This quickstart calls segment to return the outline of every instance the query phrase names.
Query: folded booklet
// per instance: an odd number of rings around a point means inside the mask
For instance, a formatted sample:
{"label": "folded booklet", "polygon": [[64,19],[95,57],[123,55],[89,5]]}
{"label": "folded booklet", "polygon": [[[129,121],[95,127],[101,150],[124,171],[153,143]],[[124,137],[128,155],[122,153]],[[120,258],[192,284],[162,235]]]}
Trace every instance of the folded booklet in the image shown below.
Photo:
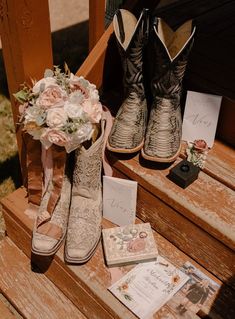
{"label": "folded booklet", "polygon": [[103,244],[106,262],[108,266],[118,266],[127,264],[153,260],[157,258],[158,252],[150,224],[148,223],[141,224],[134,224],[118,227],[103,229],[102,233],[103,237]]}

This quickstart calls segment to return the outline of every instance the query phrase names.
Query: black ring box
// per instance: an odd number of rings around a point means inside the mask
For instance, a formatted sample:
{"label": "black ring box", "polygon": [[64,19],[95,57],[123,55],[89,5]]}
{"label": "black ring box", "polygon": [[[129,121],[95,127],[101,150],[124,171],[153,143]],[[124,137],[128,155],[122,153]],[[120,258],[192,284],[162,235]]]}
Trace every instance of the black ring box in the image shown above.
{"label": "black ring box", "polygon": [[199,171],[200,173],[200,168],[194,165],[190,162],[186,160],[180,161],[177,165],[170,169],[170,172],[167,177],[172,181],[179,186],[183,188],[185,188],[195,181],[198,177]]}

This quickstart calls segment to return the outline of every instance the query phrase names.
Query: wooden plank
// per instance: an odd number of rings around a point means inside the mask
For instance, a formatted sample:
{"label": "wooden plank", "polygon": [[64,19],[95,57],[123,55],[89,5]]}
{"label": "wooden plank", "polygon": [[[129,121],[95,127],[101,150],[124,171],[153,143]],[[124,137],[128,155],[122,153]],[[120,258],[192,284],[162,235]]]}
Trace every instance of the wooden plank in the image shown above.
{"label": "wooden plank", "polygon": [[0,262],[1,266],[0,279],[0,290],[17,310],[21,314],[26,318],[39,319],[41,318],[56,319],[62,318],[85,319],[85,317],[72,303],[69,299],[65,297],[57,287],[42,274],[38,274],[31,271],[30,261],[15,245],[8,237],[0,241]]}
{"label": "wooden plank", "polygon": [[[205,166],[203,169],[204,172],[217,180],[233,190],[235,190],[235,151],[232,147],[225,144],[218,140],[215,141],[213,148],[209,151],[206,159]],[[185,151],[187,144],[183,142],[182,147],[181,157],[186,159]]]}
{"label": "wooden plank", "polygon": [[[83,266],[69,266],[64,264],[63,255],[63,247],[61,249],[52,261],[50,258],[42,258],[35,256],[33,258],[35,263],[45,270],[45,273],[53,282],[89,319],[96,319],[103,318],[107,319],[116,318],[120,318],[133,319],[134,317],[129,315],[125,307],[119,304],[119,303],[109,292],[102,293],[103,291],[99,283],[97,285],[98,278],[93,278],[93,282],[89,280],[92,273],[85,273],[81,271]],[[7,234],[29,258],[31,255],[31,234],[34,220],[25,214],[24,213],[27,206],[26,192],[24,188],[20,188],[1,201],[4,207],[4,216],[7,227]]]}
{"label": "wooden plank", "polygon": [[[40,79],[43,75],[45,68],[51,67],[53,64],[49,16],[48,0],[41,0],[39,6],[37,1],[31,0],[24,1],[14,0],[1,0],[0,5],[0,31],[2,43],[3,56],[6,70],[8,85],[12,107],[13,116],[15,125],[18,123],[18,107],[12,95],[12,93],[18,92],[20,84],[27,82],[31,82],[31,79]],[[20,155],[22,144],[20,130],[17,130],[17,141]]]}
{"label": "wooden plank", "polygon": [[[139,185],[138,188],[137,214],[139,218],[145,222],[150,222],[153,228],[185,253],[191,257],[208,270],[223,281],[229,280],[233,275],[235,271],[235,261],[234,252],[229,248],[203,230],[184,216],[179,213]],[[114,175],[120,178],[128,178],[118,171],[114,169]],[[220,250],[220,254],[216,253]]]}
{"label": "wooden plank", "polygon": [[88,56],[85,61],[79,69],[76,74],[78,76],[83,76],[88,80],[97,86],[97,88],[100,88],[102,84],[103,74],[103,70],[105,55],[106,50],[108,43],[109,38],[113,31],[113,27],[111,23],[110,25]]}
{"label": "wooden plank", "polygon": [[[203,172],[200,172],[198,179],[186,189],[182,189],[167,178],[170,168],[178,163],[178,160],[168,168],[157,163],[146,162],[142,160],[140,166],[138,155],[132,158],[120,156],[118,161],[116,157],[111,157],[111,161],[116,169],[123,173],[129,178],[137,181],[141,186],[171,207],[200,227],[227,246],[234,250],[235,246],[235,217],[234,213],[235,201],[235,192],[212,178]],[[120,158],[127,158],[121,161]]]}
{"label": "wooden plank", "polygon": [[[83,309],[79,307],[86,315],[86,309],[90,307],[97,310],[97,303],[107,311],[106,314],[97,311],[95,315],[92,311],[88,318],[136,318],[123,305],[108,292],[107,288],[111,283],[111,279],[109,270],[104,263],[103,251],[100,243],[94,256],[88,263],[81,265],[77,265],[73,266],[64,264],[63,259],[63,250],[61,249],[52,261],[49,268],[44,273],[72,300],[75,305],[81,304],[81,298],[87,298]],[[30,255],[30,240],[33,220],[23,213],[27,206],[24,189],[19,189],[3,200],[3,209],[7,227],[7,233],[27,255]],[[182,252],[159,234],[154,232],[160,254],[164,256],[177,266],[181,266],[187,261],[191,262],[218,283],[222,283],[189,257]],[[219,316],[218,313],[223,313],[225,305],[227,305],[228,300],[233,300],[232,291],[226,286],[226,293],[221,297],[219,309],[216,308],[217,318],[223,318],[223,316]],[[203,308],[204,313],[210,313],[210,304]],[[45,258],[36,261],[45,267],[46,262]],[[110,223],[105,222],[103,227],[110,227]],[[78,286],[80,286],[84,289],[82,294]],[[127,271],[129,268],[124,267],[124,271]],[[90,301],[93,305],[88,305]],[[159,318],[157,315],[153,318]]]}
{"label": "wooden plank", "polygon": [[105,30],[105,0],[89,0],[89,50],[91,51],[92,49],[98,41],[104,32]]}
{"label": "wooden plank", "polygon": [[3,302],[3,301],[0,300],[0,310],[1,318],[6,319],[16,319],[16,317],[10,310]]}

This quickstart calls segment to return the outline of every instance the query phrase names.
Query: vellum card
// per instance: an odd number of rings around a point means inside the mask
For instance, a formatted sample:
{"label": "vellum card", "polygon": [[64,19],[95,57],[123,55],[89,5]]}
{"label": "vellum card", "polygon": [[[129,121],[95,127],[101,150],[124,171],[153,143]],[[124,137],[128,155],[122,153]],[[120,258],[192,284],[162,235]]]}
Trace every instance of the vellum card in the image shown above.
{"label": "vellum card", "polygon": [[210,148],[212,147],[214,142],[219,113],[220,109],[221,101],[222,97],[220,96],[189,91],[188,90],[186,101],[184,116],[182,130],[182,140],[189,142],[194,142],[194,140],[202,139],[205,140]]}
{"label": "vellum card", "polygon": [[137,182],[123,179],[105,176],[103,178],[103,217],[120,226],[131,224],[135,223],[136,211],[137,189]]}
{"label": "vellum card", "polygon": [[177,291],[188,281],[189,277],[184,273],[162,257],[158,256],[157,262],[151,262],[140,264],[134,268],[123,277],[110,287],[108,289],[126,306],[138,317],[141,319],[149,319],[156,312],[167,302],[168,302]]}

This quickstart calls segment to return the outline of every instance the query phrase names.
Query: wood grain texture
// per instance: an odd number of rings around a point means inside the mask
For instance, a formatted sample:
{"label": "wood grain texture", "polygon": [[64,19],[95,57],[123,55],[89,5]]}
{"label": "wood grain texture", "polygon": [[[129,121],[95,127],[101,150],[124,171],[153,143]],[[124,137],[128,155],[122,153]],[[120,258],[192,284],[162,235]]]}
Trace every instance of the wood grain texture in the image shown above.
{"label": "wood grain texture", "polygon": [[[150,222],[153,228],[185,253],[190,256],[205,268],[223,281],[229,280],[233,275],[235,271],[235,258],[234,253],[231,249],[224,245],[188,219],[163,202],[158,198],[154,196],[139,185],[138,188],[137,215],[139,218],[145,222]],[[120,178],[125,178],[125,176],[116,170],[114,175]]]}
{"label": "wood grain texture", "polygon": [[112,157],[111,159],[113,166],[129,178],[137,181],[141,186],[161,200],[166,204],[174,209],[200,227],[225,245],[234,250],[235,244],[235,217],[234,213],[235,201],[235,192],[201,171],[198,179],[186,189],[182,189],[167,178],[170,168],[178,163],[179,159],[171,166],[164,169],[156,163],[147,163],[142,161],[140,166],[138,155],[130,159],[122,160]]}
{"label": "wood grain texture", "polygon": [[[208,153],[203,171],[207,174],[225,185],[235,191],[235,149],[225,144],[218,140],[215,140],[213,147]],[[186,142],[182,144],[181,158],[186,158],[185,150],[187,146]]]}
{"label": "wood grain texture", "polygon": [[1,318],[6,319],[16,319],[16,317],[4,303],[0,300],[0,310]]}
{"label": "wood grain texture", "polygon": [[[93,281],[89,280],[92,274],[90,271],[84,273],[82,270],[82,266],[70,266],[64,264],[63,255],[63,248],[60,250],[53,260],[33,256],[33,260],[40,268],[45,269],[45,273],[64,294],[90,319],[99,319],[103,318],[107,319],[116,318],[125,318],[129,319],[136,318],[123,306],[105,289],[100,286],[99,282],[99,278],[95,277]],[[27,207],[26,193],[24,188],[20,188],[15,192],[11,194],[2,201],[4,209],[4,217],[6,222],[8,235],[29,258],[31,255],[31,234],[34,220],[23,213]],[[95,269],[97,266],[95,263]]]}
{"label": "wood grain texture", "polygon": [[[45,68],[52,67],[53,63],[49,15],[48,0],[41,0],[39,6],[37,1],[29,0],[25,1],[11,0],[1,0],[1,7],[0,30],[4,62],[6,70],[8,85],[12,107],[13,116],[15,125],[18,123],[18,106],[14,99],[12,94],[18,91],[22,83],[27,82],[31,82],[31,79],[39,79],[43,76]],[[19,149],[20,155],[22,143],[20,130],[17,130],[17,141]]]}
{"label": "wood grain texture", "polygon": [[[64,293],[77,306],[81,309],[83,313],[89,314],[88,318],[120,318],[124,319],[135,318],[135,316],[131,313],[116,299],[108,292],[107,288],[111,283],[110,274],[105,264],[101,244],[99,244],[95,254],[89,262],[83,265],[65,265],[63,261],[63,249],[60,250],[51,262],[50,267],[44,272]],[[16,242],[19,247],[30,257],[30,242],[32,222],[28,216],[23,213],[27,205],[25,197],[25,189],[20,189],[15,192],[3,200],[3,207],[7,228],[7,232],[11,239]],[[177,266],[181,266],[187,261],[191,262],[214,280],[219,283],[221,282],[186,255],[155,231],[154,233],[160,254],[164,256]],[[221,302],[223,306],[229,300],[227,299],[232,298],[230,289],[226,287],[226,301],[222,298]],[[220,309],[216,309],[217,317],[213,318],[223,318],[217,314],[224,312],[220,304]],[[203,310],[204,313],[210,313],[210,305],[207,305]],[[43,263],[45,269],[45,258],[37,261],[39,265]],[[104,220],[104,227],[110,227],[110,223]],[[90,308],[94,310],[89,313]],[[156,314],[155,318],[159,318]]]}
{"label": "wood grain texture", "polygon": [[70,300],[65,297],[57,287],[42,274],[37,274],[31,271],[30,261],[15,245],[8,237],[0,241],[0,265],[1,270],[0,275],[0,290],[14,306],[20,314],[26,318],[45,319],[57,319],[61,318],[80,319],[85,319],[85,316],[72,304]]}
{"label": "wood grain texture", "polygon": [[105,24],[104,26],[105,20],[105,0],[89,0],[89,50],[91,51],[92,49],[98,41],[104,32],[105,30]]}

